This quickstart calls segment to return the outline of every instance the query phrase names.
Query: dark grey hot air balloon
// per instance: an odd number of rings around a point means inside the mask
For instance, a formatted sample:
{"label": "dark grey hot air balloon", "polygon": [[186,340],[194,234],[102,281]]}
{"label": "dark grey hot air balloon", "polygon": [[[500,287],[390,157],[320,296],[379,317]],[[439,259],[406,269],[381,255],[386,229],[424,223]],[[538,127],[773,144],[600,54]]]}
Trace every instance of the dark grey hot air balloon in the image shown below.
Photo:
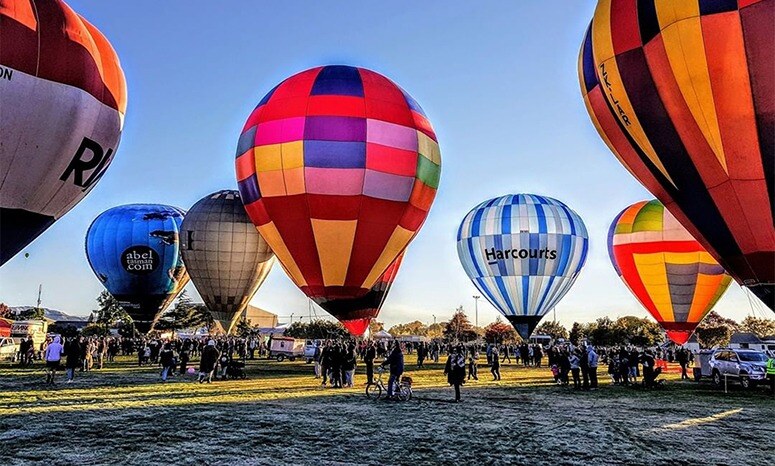
{"label": "dark grey hot air balloon", "polygon": [[214,319],[221,323],[227,334],[236,322],[238,317],[267,276],[274,262],[274,255],[246,214],[238,190],[223,190],[206,196],[191,207],[184,220],[182,227],[182,247],[183,259],[192,281],[198,290]]}

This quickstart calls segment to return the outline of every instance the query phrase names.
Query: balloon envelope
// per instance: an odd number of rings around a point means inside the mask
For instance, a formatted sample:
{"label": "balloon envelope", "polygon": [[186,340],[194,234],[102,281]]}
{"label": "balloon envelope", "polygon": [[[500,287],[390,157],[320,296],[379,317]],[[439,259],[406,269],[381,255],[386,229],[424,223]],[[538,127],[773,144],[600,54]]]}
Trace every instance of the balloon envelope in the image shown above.
{"label": "balloon envelope", "polygon": [[358,298],[342,299],[327,303],[326,309],[341,322],[344,327],[354,336],[362,336],[368,328],[371,321],[377,317],[396,277],[405,253],[401,253],[395,261],[390,265],[366,294]]}
{"label": "balloon envelope", "polygon": [[464,269],[474,284],[490,302],[511,322],[522,338],[527,339],[543,316],[557,305],[573,284],[585,262],[588,249],[588,234],[582,219],[563,203],[553,198],[529,194],[519,194],[499,197],[483,202],[466,215],[459,228],[457,238],[458,254]]}
{"label": "balloon envelope", "polygon": [[274,255],[246,214],[238,190],[225,190],[210,194],[197,202],[186,214],[182,224],[182,254],[188,273],[214,319],[219,321],[226,333],[230,332],[237,319],[268,275],[274,262]]}
{"label": "balloon envelope", "polygon": [[248,119],[239,140],[236,163],[238,186],[248,214],[294,283],[307,295],[329,312],[336,313],[334,304],[340,300],[363,297],[415,236],[426,218],[438,188],[441,159],[435,134],[422,109],[406,92],[384,76],[369,70],[348,66],[324,66],[301,72],[280,83],[263,98]]}
{"label": "balloon envelope", "polygon": [[775,209],[775,34],[775,2],[770,0],[741,2],[684,0],[679,2],[635,2],[627,0],[600,0],[580,53],[579,76],[587,110],[601,136],[623,165],[649,190],[740,284],[748,287],[770,307],[775,309],[775,229],[773,221]]}
{"label": "balloon envelope", "polygon": [[0,218],[0,266],[9,260],[85,197],[104,173],[113,158],[120,139],[127,99],[124,75],[115,52],[104,35],[60,0],[32,1],[0,0],[0,80]]}
{"label": "balloon envelope", "polygon": [[93,271],[106,288],[120,303],[134,320],[137,330],[144,334],[149,331],[161,311],[169,305],[184,287],[189,279],[180,254],[179,234],[184,212],[176,207],[148,204],[132,204],[112,208],[99,215],[92,223],[86,235],[86,254]]}
{"label": "balloon envelope", "polygon": [[638,202],[625,209],[616,217],[609,230],[608,239],[609,255],[616,271],[634,295],[665,330],[670,340],[680,345],[686,343],[697,326],[710,311],[729,286],[731,278],[724,270],[658,200]]}

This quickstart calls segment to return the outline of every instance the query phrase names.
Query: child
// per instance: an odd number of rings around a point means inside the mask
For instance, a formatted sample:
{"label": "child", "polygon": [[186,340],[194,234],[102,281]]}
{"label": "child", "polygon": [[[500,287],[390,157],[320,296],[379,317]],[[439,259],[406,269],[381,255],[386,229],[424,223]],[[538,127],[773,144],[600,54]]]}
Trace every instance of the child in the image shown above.
{"label": "child", "polygon": [[468,380],[475,379],[473,380],[478,380],[476,360],[478,356],[479,355],[475,353],[474,355],[470,356],[469,357],[468,365],[469,367],[468,376]]}
{"label": "child", "polygon": [[555,383],[559,384],[558,385],[562,383],[560,379],[560,372],[558,366],[554,363],[551,367],[551,371],[554,377]]}

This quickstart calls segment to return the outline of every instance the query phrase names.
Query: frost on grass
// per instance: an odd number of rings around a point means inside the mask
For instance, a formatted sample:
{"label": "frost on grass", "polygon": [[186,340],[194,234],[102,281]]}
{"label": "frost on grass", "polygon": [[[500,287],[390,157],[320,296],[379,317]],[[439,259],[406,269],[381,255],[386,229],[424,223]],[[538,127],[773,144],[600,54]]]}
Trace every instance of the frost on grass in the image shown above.
{"label": "frost on grass", "polygon": [[173,464],[228,465],[279,464],[559,464],[563,465],[654,464],[770,464],[769,443],[775,433],[771,420],[775,414],[775,401],[762,390],[747,393],[737,389],[726,395],[706,385],[671,380],[660,392],[605,386],[596,392],[580,393],[550,385],[548,371],[505,366],[501,384],[483,381],[465,385],[462,404],[450,403],[451,389],[444,387],[440,364],[411,374],[416,384],[415,399],[407,403],[369,401],[362,393],[362,386],[351,390],[324,390],[309,376],[310,368],[302,363],[250,363],[250,380],[200,385],[184,379],[161,385],[153,369],[134,369],[125,361],[112,368],[80,377],[78,383],[49,389],[40,383],[40,373],[0,367],[0,455],[8,464]]}

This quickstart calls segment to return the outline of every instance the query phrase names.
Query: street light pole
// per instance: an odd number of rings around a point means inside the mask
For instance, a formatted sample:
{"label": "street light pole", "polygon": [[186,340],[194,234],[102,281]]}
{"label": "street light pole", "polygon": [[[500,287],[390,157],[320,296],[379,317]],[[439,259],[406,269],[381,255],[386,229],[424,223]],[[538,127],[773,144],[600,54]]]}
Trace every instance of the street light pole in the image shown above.
{"label": "street light pole", "polygon": [[436,323],[436,315],[433,315],[434,326]]}
{"label": "street light pole", "polygon": [[478,300],[482,297],[478,295],[474,295],[473,298],[475,301],[475,326],[478,327],[479,327],[478,322]]}

